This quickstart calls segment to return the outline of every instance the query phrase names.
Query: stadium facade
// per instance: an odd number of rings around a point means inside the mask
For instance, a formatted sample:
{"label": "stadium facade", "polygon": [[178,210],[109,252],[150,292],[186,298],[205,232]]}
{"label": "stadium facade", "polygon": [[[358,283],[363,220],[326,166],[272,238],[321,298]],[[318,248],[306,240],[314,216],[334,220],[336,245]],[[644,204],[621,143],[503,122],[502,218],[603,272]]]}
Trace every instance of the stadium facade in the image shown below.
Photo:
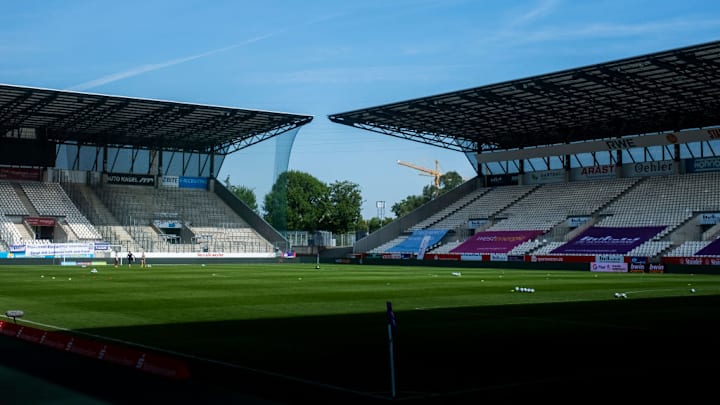
{"label": "stadium facade", "polygon": [[359,241],[353,246],[356,259],[418,259],[509,266],[515,263],[590,263],[594,271],[663,271],[666,265],[708,266],[720,271],[720,142],[720,42],[712,42],[548,74],[331,115],[332,122],[465,153],[479,176]]}
{"label": "stadium facade", "polygon": [[[660,271],[665,263],[720,267],[720,42],[713,42],[522,79],[331,115],[332,122],[465,153],[478,176],[357,242],[342,260],[417,259],[470,264],[547,263],[590,263],[596,271]],[[215,178],[227,155],[279,135],[296,133],[312,116],[4,85],[0,85],[0,192],[4,196],[0,211],[0,255],[7,258],[50,257],[110,258],[118,252],[146,252],[153,257],[210,257],[275,258],[292,248],[289,241],[233,195]]]}

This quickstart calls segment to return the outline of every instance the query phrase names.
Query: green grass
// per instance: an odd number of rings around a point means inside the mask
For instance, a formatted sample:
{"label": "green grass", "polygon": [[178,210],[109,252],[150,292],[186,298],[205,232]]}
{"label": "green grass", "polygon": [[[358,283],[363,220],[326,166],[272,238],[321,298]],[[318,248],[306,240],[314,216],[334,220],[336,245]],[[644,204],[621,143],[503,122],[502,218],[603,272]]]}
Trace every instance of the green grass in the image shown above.
{"label": "green grass", "polygon": [[[385,302],[392,301],[398,323],[395,342],[398,391],[405,397],[440,398],[455,397],[509,381],[525,381],[548,376],[537,367],[553,368],[554,379],[573,378],[621,363],[643,370],[675,365],[689,352],[696,354],[684,365],[715,358],[707,336],[720,321],[720,277],[713,275],[614,273],[592,273],[585,271],[466,269],[321,264],[319,271],[313,264],[267,264],[193,265],[156,265],[149,269],[100,267],[95,275],[87,268],[52,266],[1,266],[0,310],[21,309],[26,313],[21,322],[48,329],[59,328],[95,337],[170,351],[190,358],[200,374],[208,372],[201,364],[222,364],[231,370],[258,375],[281,375],[370,395],[386,395],[389,389],[389,363]],[[515,292],[515,286],[535,288],[535,293]],[[615,299],[614,292],[626,292],[628,299]]]}

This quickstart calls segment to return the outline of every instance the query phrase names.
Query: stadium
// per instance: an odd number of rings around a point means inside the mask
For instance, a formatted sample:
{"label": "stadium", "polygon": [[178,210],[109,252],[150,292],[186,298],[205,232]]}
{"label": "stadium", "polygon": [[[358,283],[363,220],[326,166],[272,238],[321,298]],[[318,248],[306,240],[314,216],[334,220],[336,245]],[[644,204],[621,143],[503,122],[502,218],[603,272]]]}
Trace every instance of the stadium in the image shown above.
{"label": "stadium", "polygon": [[[19,377],[12,403],[51,383],[53,395],[121,403],[137,401],[263,403],[443,403],[510,402],[525,397],[575,401],[578,394],[606,400],[615,398],[664,399],[677,394],[698,403],[712,392],[705,369],[718,359],[712,336],[720,310],[720,42],[712,42],[495,84],[330,115],[331,122],[465,153],[478,176],[347,246],[337,246],[332,237],[309,240],[272,227],[215,178],[227,155],[275,137],[294,137],[313,116],[6,85],[0,85],[0,211],[0,268],[4,275],[0,337],[9,354],[1,364],[7,377]],[[130,252],[150,265],[126,261]],[[126,384],[142,388],[127,393]]]}

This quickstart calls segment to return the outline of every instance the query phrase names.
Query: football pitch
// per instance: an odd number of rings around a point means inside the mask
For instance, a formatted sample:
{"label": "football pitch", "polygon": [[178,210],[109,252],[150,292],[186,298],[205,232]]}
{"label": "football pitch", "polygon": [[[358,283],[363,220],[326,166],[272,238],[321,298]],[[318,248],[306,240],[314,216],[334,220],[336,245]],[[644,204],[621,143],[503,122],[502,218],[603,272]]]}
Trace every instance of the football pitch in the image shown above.
{"label": "football pitch", "polygon": [[[342,398],[342,402],[387,401],[441,403],[472,403],[481,398],[494,400],[520,395],[559,397],[601,384],[606,388],[595,395],[614,393],[613,385],[625,389],[653,384],[660,390],[673,383],[680,391],[701,397],[703,374],[697,370],[718,363],[716,328],[720,319],[720,276],[695,274],[597,273],[586,271],[517,270],[335,264],[298,263],[213,265],[199,264],[119,267],[20,266],[2,265],[0,296],[2,311],[23,310],[24,316],[16,321],[27,326],[68,333],[105,342],[154,350],[188,360],[192,378],[228,389],[244,390],[280,403],[313,402]],[[390,346],[386,302],[391,301],[398,324]],[[391,380],[397,391],[392,399]],[[390,347],[394,354],[391,373]]]}

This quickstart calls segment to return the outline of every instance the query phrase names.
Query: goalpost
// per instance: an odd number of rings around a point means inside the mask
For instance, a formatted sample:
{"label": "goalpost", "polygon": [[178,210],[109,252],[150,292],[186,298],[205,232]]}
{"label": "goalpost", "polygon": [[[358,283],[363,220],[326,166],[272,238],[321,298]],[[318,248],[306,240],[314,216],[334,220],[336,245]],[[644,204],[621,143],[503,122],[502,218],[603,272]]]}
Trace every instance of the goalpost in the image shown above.
{"label": "goalpost", "polygon": [[114,265],[114,261],[117,256],[118,261],[117,265],[122,267],[123,263],[123,258],[127,253],[122,251],[123,247],[122,245],[111,245],[113,244],[109,245],[110,249],[110,258]]}

